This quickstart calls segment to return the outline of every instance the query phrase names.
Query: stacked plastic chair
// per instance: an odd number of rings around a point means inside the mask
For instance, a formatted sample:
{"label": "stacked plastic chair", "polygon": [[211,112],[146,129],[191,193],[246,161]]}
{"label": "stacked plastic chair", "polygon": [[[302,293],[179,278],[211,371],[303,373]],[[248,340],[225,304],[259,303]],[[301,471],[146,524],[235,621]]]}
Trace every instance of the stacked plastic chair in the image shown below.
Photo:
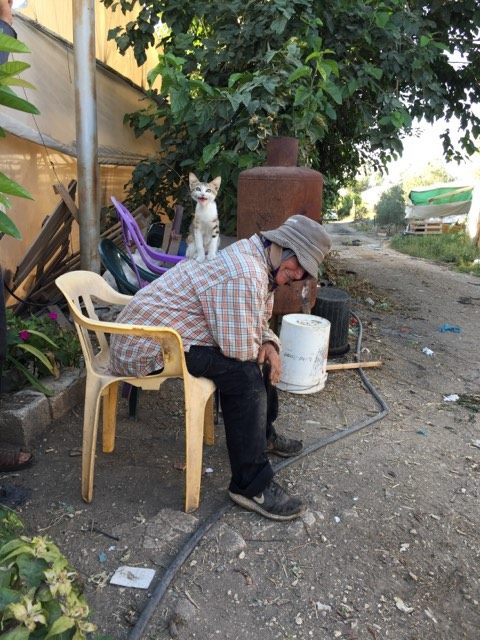
{"label": "stacked plastic chair", "polygon": [[134,270],[140,288],[146,284],[142,280],[139,269],[134,260],[131,251],[131,247],[135,246],[138,253],[149,271],[160,276],[177,263],[185,259],[184,256],[173,255],[154,249],[148,245],[135,219],[129,210],[112,195],[111,200],[115,208],[122,226],[123,237],[126,249],[133,264]]}

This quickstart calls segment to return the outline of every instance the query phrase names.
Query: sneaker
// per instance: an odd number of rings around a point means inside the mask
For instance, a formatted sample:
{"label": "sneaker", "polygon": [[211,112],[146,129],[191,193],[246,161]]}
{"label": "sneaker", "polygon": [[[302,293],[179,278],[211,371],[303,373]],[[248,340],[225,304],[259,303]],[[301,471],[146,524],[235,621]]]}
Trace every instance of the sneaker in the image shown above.
{"label": "sneaker", "polygon": [[282,521],[291,520],[299,517],[306,508],[300,498],[289,495],[279,484],[272,480],[260,494],[251,498],[229,491],[229,495],[233,501],[248,510],[257,512],[265,517],[273,520]]}
{"label": "sneaker", "polygon": [[303,442],[299,440],[291,439],[284,436],[275,434],[274,436],[267,441],[267,454],[274,454],[278,456],[287,458],[296,456],[303,450]]}

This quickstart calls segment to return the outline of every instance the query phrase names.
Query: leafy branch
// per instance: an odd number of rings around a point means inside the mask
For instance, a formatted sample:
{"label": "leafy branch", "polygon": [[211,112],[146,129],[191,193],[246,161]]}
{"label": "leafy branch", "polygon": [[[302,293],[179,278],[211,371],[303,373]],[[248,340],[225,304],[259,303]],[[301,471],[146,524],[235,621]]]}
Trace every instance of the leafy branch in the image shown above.
{"label": "leafy branch", "polygon": [[[31,65],[27,63],[19,61],[8,61],[0,64],[0,105],[15,110],[35,114],[39,113],[38,109],[28,101],[17,96],[10,87],[15,86],[27,88],[33,88],[31,84],[17,76]],[[10,196],[32,199],[31,195],[26,189],[0,171],[0,204],[5,209],[11,208]],[[6,34],[0,33],[0,51],[11,53],[28,53],[29,51],[25,44]],[[0,238],[4,233],[20,240],[21,236],[19,229],[7,214],[0,207]],[[0,126],[0,137],[5,137],[5,132]]]}

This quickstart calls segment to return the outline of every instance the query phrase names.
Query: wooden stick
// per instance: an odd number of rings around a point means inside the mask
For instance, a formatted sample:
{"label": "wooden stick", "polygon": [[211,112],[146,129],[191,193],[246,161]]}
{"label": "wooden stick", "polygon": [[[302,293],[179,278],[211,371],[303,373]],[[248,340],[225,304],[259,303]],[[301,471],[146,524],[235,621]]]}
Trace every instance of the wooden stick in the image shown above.
{"label": "wooden stick", "polygon": [[472,190],[472,186],[469,187],[457,188],[445,193],[434,196],[428,199],[429,203],[438,199],[440,199],[464,193]]}
{"label": "wooden stick", "polygon": [[365,368],[378,367],[383,365],[383,361],[365,361],[363,362],[353,362],[338,364],[327,364],[326,371],[333,371],[350,369]]}
{"label": "wooden stick", "polygon": [[[43,225],[38,235],[28,249],[20,264],[17,267],[12,286],[13,290],[17,290],[30,273],[37,265],[39,260],[45,252],[49,253],[49,248],[51,248],[51,241],[61,226],[71,218],[71,215],[63,200],[57,206],[53,213],[49,216]],[[77,185],[76,181],[72,180],[68,186],[68,193],[73,197]]]}
{"label": "wooden stick", "polygon": [[71,214],[76,222],[79,223],[79,212],[74,200],[62,183],[53,185],[54,192],[61,196],[62,199]]}

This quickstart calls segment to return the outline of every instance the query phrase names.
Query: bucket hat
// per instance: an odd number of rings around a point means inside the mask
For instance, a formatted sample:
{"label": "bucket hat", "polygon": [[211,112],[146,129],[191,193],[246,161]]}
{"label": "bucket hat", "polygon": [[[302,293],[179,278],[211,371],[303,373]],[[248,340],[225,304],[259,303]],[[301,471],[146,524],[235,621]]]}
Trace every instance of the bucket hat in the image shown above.
{"label": "bucket hat", "polygon": [[318,277],[319,266],[323,261],[331,247],[331,239],[320,223],[306,216],[298,214],[290,217],[279,227],[276,229],[260,232],[264,237],[283,248],[289,249],[293,251],[303,269],[314,278]]}

